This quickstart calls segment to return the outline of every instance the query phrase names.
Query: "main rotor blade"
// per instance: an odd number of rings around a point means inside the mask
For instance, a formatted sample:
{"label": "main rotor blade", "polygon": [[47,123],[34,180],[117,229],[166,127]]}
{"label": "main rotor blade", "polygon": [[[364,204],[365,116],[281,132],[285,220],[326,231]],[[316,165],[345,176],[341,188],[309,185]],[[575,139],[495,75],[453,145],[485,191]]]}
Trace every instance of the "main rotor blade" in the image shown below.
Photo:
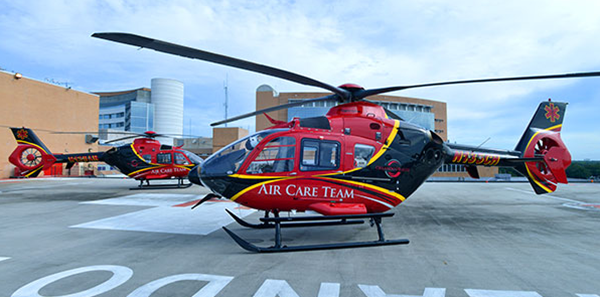
{"label": "main rotor blade", "polygon": [[330,95],[313,99],[305,100],[276,106],[259,110],[249,113],[241,115],[224,120],[217,122],[211,123],[211,126],[215,126],[235,121],[245,118],[258,115],[264,113],[284,109],[290,108],[295,106],[299,106],[308,103],[324,101],[332,101],[337,100],[338,96],[334,94]]}
{"label": "main rotor blade", "polygon": [[[151,137],[159,137],[176,138],[201,138],[202,136],[186,134],[166,134],[158,133],[160,134],[155,134]],[[150,136],[144,134],[143,136],[148,137]]]}
{"label": "main rotor blade", "polygon": [[589,77],[595,77],[600,76],[600,72],[585,72],[581,73],[573,73],[561,74],[543,75],[512,77],[496,78],[463,80],[455,81],[439,82],[402,86],[398,86],[374,89],[356,91],[355,96],[356,99],[361,99],[370,96],[389,92],[413,88],[430,87],[435,86],[450,85],[463,84],[476,83],[493,82],[508,81],[531,80],[555,79]]}
{"label": "main rotor blade", "polygon": [[345,99],[350,99],[351,93],[343,89],[315,80],[311,78],[280,69],[239,59],[184,46],[142,36],[126,33],[95,33],[91,35],[94,37],[116,42],[152,49],[157,51],[210,62],[229,66],[263,74],[280,78],[302,84],[312,86],[323,88],[337,94]]}
{"label": "main rotor blade", "polygon": [[55,134],[107,134],[126,135],[144,135],[139,133],[124,131],[107,131],[103,132],[97,131],[90,132],[78,131],[55,131],[50,133]]}
{"label": "main rotor blade", "polygon": [[136,135],[131,135],[133,136],[128,136],[120,138],[109,140],[102,143],[106,144],[116,142],[129,139],[133,138],[137,138],[142,136]]}

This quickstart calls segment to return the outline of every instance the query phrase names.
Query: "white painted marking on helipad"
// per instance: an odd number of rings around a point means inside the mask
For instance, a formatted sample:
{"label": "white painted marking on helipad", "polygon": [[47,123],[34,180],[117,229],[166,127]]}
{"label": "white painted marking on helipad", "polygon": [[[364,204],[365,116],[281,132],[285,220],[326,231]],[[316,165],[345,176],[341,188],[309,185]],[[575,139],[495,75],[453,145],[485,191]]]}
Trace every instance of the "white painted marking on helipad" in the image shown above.
{"label": "white painted marking on helipad", "polygon": [[112,272],[113,275],[109,279],[98,285],[87,290],[67,295],[60,295],[63,297],[85,297],[96,296],[109,291],[121,285],[131,278],[133,271],[128,267],[112,265],[97,265],[78,268],[58,273],[48,276],[42,278],[27,284],[13,293],[12,297],[21,297],[25,296],[30,297],[42,297],[48,295],[42,295],[38,292],[50,284],[71,276],[93,271],[107,271]]}
{"label": "white painted marking on helipad", "polygon": [[317,297],[339,297],[340,295],[340,284],[338,283],[321,283],[320,289]]}
{"label": "white painted marking on helipad", "polygon": [[523,193],[534,195],[538,198],[540,196],[544,198],[548,198],[562,201],[567,202],[562,204],[563,206],[575,209],[586,210],[593,210],[600,211],[600,208],[594,206],[594,204],[567,198],[560,197],[553,195],[538,195],[532,192],[508,187],[506,189]]}
{"label": "white painted marking on helipad", "polygon": [[10,259],[10,257],[0,257],[0,262],[3,261]]}
{"label": "white painted marking on helipad", "polygon": [[130,195],[114,198],[99,200],[83,202],[80,204],[114,205],[141,206],[171,206],[195,200],[202,199],[204,195],[180,194],[133,194],[135,195]]}
{"label": "white painted marking on helipad", "polygon": [[523,193],[534,195],[537,197],[541,197],[553,199],[560,200],[568,202],[577,203],[586,203],[584,202],[566,198],[558,197],[554,195],[547,195],[549,194],[543,195],[538,195],[533,192],[507,187],[506,189]]}
{"label": "white painted marking on helipad", "polygon": [[242,218],[256,211],[255,210],[242,208],[237,204],[232,202],[207,202],[193,210],[189,207],[172,207],[176,205],[195,200],[201,196],[191,195],[137,194],[122,197],[90,202],[82,202],[82,204],[126,205],[147,206],[154,206],[156,207],[72,226],[72,228],[81,228],[149,232],[197,235],[207,235],[226,225],[234,221],[225,211],[227,208]]}
{"label": "white painted marking on helipad", "polygon": [[161,288],[167,285],[180,281],[194,281],[209,282],[205,285],[192,297],[214,297],[235,277],[203,274],[181,274],[165,277],[148,283],[140,287],[128,295],[126,297],[148,297]]}
{"label": "white painted marking on helipad", "polygon": [[465,289],[465,292],[471,297],[542,297],[540,294],[534,291],[514,291],[492,290],[485,290],[469,289]]}
{"label": "white painted marking on helipad", "polygon": [[358,286],[363,293],[368,297],[383,297],[387,296],[402,297],[445,297],[446,288],[425,288],[423,295],[417,296],[419,295],[401,295],[393,294],[395,295],[387,294],[378,286],[367,285],[363,285],[359,284]]}

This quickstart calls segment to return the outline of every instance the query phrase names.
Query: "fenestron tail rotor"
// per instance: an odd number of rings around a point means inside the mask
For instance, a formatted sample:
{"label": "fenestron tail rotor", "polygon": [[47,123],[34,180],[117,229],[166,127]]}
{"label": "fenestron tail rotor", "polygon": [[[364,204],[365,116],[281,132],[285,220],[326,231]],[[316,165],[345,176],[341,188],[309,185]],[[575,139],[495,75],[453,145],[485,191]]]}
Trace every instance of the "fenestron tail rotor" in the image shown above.
{"label": "fenestron tail rotor", "polygon": [[42,161],[42,153],[37,148],[33,147],[28,147],[30,148],[27,148],[21,152],[20,160],[22,164],[26,167],[34,168],[38,166]]}
{"label": "fenestron tail rotor", "polygon": [[333,93],[333,95],[307,100],[303,102],[296,102],[256,111],[211,124],[213,126],[222,124],[257,115],[263,113],[288,108],[310,102],[333,100],[343,103],[361,100],[370,96],[409,89],[439,86],[479,83],[515,81],[594,77],[600,76],[600,71],[561,74],[539,75],[493,78],[475,79],[436,82],[419,84],[368,89],[364,89],[355,85],[344,85],[336,87],[305,76],[277,68],[205,51],[142,36],[126,33],[95,33],[91,36],[115,42],[151,49],[162,52],[210,62],[246,70],[263,74],[306,85],[320,87]]}

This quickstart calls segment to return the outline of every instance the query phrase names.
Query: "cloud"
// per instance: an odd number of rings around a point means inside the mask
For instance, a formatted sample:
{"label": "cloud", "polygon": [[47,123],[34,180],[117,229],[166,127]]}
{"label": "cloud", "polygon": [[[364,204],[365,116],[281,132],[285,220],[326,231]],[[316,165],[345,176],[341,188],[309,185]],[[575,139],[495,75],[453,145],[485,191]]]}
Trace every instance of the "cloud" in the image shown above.
{"label": "cloud", "polygon": [[[193,1],[189,0],[140,2],[134,1],[3,1],[0,20],[0,66],[6,69],[26,69],[25,75],[40,79],[51,78],[69,81],[78,89],[86,91],[107,91],[149,86],[152,77],[166,77],[178,79],[186,85],[186,103],[185,126],[193,118],[194,129],[206,136],[211,130],[207,123],[223,118],[224,84],[227,75],[229,79],[230,115],[253,111],[256,88],[265,82],[281,92],[313,91],[317,89],[249,72],[90,38],[92,32],[117,31],[136,33],[278,67],[314,78],[333,85],[351,82],[370,87],[411,84],[436,81],[596,70],[600,69],[600,57],[597,53],[600,46],[600,20],[597,16],[600,6],[597,1],[505,1],[499,2],[427,0],[414,2],[396,1],[378,1],[365,8],[365,1]],[[512,148],[525,124],[539,102],[557,94],[575,94],[583,98],[593,98],[594,86],[573,80],[487,84],[407,90],[396,95],[420,97],[448,102],[450,139],[479,143],[490,135],[493,139],[485,145],[497,145],[501,148]],[[580,120],[569,123],[576,132],[592,137],[600,132],[583,118],[584,113],[574,109]],[[600,149],[596,153],[573,144],[569,146],[575,158],[600,158]],[[598,101],[589,100],[587,107],[598,107]],[[242,125],[253,127],[253,120],[246,120]]]}

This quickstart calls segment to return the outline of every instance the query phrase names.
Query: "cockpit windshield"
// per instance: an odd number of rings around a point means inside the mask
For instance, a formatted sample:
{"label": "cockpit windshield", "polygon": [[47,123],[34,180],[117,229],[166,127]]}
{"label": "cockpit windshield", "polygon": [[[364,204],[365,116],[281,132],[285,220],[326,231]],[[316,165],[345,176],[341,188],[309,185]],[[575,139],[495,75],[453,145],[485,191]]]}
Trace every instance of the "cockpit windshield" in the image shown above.
{"label": "cockpit windshield", "polygon": [[190,161],[194,164],[198,165],[202,163],[203,161],[203,159],[199,157],[199,156],[195,154],[185,150],[181,150],[180,152],[184,153]]}
{"label": "cockpit windshield", "polygon": [[285,131],[288,129],[275,129],[271,130],[261,131],[243,138],[221,149],[205,160],[202,166],[202,173],[207,176],[228,175],[235,173],[243,163],[245,159],[248,155],[263,139],[269,135],[278,132]]}

